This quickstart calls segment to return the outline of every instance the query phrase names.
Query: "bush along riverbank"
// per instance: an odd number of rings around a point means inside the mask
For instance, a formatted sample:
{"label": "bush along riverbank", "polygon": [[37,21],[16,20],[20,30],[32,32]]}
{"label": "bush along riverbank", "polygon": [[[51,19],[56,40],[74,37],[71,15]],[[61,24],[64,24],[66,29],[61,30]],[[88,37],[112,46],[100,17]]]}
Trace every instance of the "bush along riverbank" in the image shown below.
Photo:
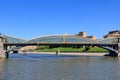
{"label": "bush along riverbank", "polygon": [[104,52],[102,53],[107,52],[108,52],[108,50],[98,47],[88,47],[90,46],[82,47],[52,47],[52,48],[48,46],[39,46],[38,48],[33,51],[36,52],[58,52],[56,51],[65,52],[84,52],[88,53],[86,52],[90,53],[88,52],[95,53],[99,53]]}

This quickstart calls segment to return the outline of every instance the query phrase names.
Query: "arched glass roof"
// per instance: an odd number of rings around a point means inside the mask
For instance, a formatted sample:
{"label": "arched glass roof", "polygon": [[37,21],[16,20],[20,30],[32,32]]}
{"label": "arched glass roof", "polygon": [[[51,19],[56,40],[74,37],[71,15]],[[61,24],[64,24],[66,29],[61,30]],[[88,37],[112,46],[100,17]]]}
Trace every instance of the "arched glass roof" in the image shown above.
{"label": "arched glass roof", "polygon": [[109,38],[105,39],[99,40],[99,43],[102,44],[110,44],[117,43],[118,42],[118,38]]}
{"label": "arched glass roof", "polygon": [[5,40],[6,38],[7,43],[26,43],[28,41],[26,40],[14,37],[8,36],[4,36]]}
{"label": "arched glass roof", "polygon": [[6,38],[7,43],[28,43],[26,42],[33,43],[93,43],[96,44],[94,43],[106,44],[110,44],[117,43],[118,39],[116,38],[110,38],[98,40],[93,40],[88,38],[84,38],[79,36],[73,35],[55,35],[53,36],[47,36],[35,38],[28,41],[23,39],[18,38],[9,36],[4,36],[5,40]]}
{"label": "arched glass roof", "polygon": [[52,43],[57,42],[55,43],[60,42],[63,43],[61,42],[74,43],[95,43],[95,41],[87,38],[83,38],[79,36],[71,35],[57,35],[53,36],[49,36],[41,37],[30,40],[28,41],[33,43],[40,42],[47,42]]}

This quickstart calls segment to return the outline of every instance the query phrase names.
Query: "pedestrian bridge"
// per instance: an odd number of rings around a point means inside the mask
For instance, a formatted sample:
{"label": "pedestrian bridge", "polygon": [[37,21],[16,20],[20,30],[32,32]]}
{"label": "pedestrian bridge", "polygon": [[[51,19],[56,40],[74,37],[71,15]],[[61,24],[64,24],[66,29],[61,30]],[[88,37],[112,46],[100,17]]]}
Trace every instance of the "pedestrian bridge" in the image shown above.
{"label": "pedestrian bridge", "polygon": [[10,46],[21,46],[36,45],[36,46],[43,45],[78,45],[87,46],[85,45],[90,46],[98,46],[106,49],[113,52],[118,53],[119,53],[119,45],[118,45],[120,42],[118,38],[110,38],[97,40],[93,40],[89,38],[84,38],[79,36],[73,35],[54,35],[52,36],[47,36],[35,38],[30,40],[26,40],[19,38],[8,36],[4,36],[4,45],[5,47]]}
{"label": "pedestrian bridge", "polygon": [[93,40],[88,38],[84,38],[79,36],[71,35],[56,35],[52,36],[47,36],[36,38],[29,40],[27,40],[19,38],[8,36],[4,36],[4,40],[5,39],[7,44],[13,44],[11,43],[15,44],[19,43],[17,44],[22,43],[20,44],[29,43],[68,43],[66,44],[72,43],[76,43],[77,45],[77,43],[81,44],[79,43],[84,44],[117,44],[118,42],[118,38],[109,38],[105,39]]}

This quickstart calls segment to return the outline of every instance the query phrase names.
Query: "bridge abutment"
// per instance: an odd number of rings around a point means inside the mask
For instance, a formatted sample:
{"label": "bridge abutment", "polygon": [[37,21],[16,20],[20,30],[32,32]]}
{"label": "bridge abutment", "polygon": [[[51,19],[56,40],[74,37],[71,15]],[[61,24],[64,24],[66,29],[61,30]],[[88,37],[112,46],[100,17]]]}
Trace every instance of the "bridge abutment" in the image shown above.
{"label": "bridge abutment", "polygon": [[3,42],[4,42],[2,35],[0,33],[0,58],[6,58],[6,55],[4,51],[4,46]]}
{"label": "bridge abutment", "polygon": [[118,57],[120,57],[120,38],[118,38]]}

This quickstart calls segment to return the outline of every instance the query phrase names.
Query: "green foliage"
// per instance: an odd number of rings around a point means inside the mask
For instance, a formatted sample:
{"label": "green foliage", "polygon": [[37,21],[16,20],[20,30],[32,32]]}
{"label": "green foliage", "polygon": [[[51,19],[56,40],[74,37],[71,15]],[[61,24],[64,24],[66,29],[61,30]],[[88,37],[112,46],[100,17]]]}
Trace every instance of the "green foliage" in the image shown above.
{"label": "green foliage", "polygon": [[90,46],[85,46],[85,50],[84,51],[86,52],[90,50]]}
{"label": "green foliage", "polygon": [[108,52],[108,50],[98,47],[90,47],[92,48],[88,51],[91,52]]}
{"label": "green foliage", "polygon": [[108,50],[102,49],[104,48],[96,47],[92,47],[88,46],[84,47],[58,47],[58,46],[54,48],[55,47],[50,48],[49,46],[40,46],[35,50],[33,51],[38,52],[54,52],[58,51],[58,48],[60,52],[108,52]]}

